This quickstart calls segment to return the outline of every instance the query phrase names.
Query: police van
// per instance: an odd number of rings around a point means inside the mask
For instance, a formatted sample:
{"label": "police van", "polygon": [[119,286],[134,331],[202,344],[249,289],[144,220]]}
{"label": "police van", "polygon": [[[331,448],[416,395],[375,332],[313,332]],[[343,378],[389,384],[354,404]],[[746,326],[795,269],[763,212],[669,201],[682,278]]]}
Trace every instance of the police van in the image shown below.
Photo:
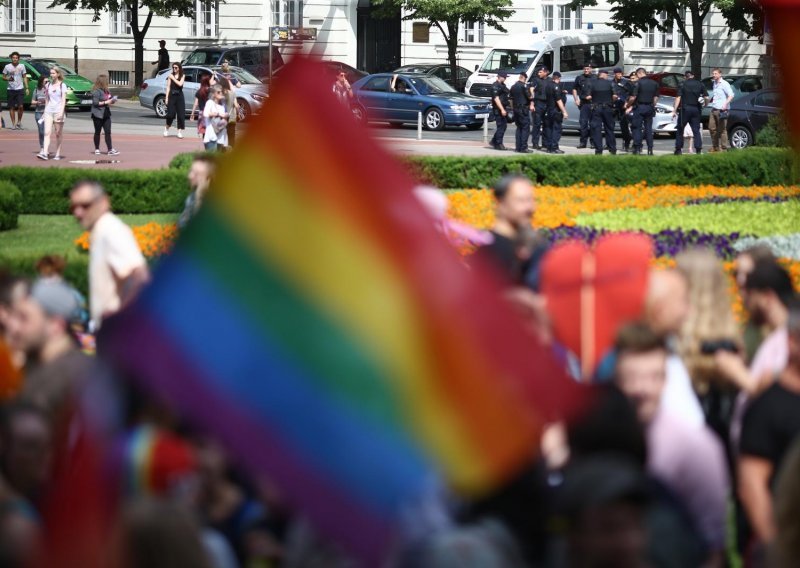
{"label": "police van", "polygon": [[531,78],[537,66],[545,65],[552,71],[559,71],[562,75],[562,81],[574,79],[577,75],[582,74],[584,65],[590,63],[596,68],[612,68],[616,66],[623,66],[624,56],[620,33],[610,29],[592,29],[538,33],[534,27],[534,33],[511,36],[500,41],[488,54],[483,62],[467,80],[465,92],[474,96],[491,97],[491,85],[495,82],[497,73],[502,70],[515,80],[514,76],[524,71]]}

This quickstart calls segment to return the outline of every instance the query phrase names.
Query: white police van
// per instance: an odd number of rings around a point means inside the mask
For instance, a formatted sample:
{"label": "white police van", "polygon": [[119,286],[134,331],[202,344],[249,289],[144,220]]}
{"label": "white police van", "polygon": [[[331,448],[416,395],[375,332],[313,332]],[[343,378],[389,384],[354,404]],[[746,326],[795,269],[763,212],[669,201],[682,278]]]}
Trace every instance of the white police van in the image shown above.
{"label": "white police van", "polygon": [[562,81],[573,80],[577,75],[582,74],[584,65],[590,63],[596,68],[612,68],[618,66],[622,67],[624,60],[623,46],[620,34],[612,29],[591,29],[538,33],[534,27],[534,33],[510,36],[500,41],[488,54],[483,62],[467,80],[465,92],[472,95],[483,97],[491,97],[491,85],[495,82],[497,73],[502,70],[507,72],[512,82],[516,80],[515,76],[524,71],[531,78],[537,66],[545,65],[552,71],[559,71],[562,75]]}

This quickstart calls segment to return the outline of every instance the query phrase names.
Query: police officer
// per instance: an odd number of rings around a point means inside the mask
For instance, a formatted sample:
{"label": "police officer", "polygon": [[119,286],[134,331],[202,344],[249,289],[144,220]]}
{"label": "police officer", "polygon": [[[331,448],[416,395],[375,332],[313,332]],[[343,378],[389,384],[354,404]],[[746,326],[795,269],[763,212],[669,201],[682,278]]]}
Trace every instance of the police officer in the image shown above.
{"label": "police officer", "polygon": [[559,148],[559,144],[561,136],[563,119],[568,118],[566,110],[567,91],[563,89],[560,84],[561,76],[560,72],[555,71],[552,76],[552,79],[546,87],[547,101],[546,99],[547,111],[545,119],[545,127],[548,133],[549,146],[545,150],[552,154],[562,154],[565,152]]}
{"label": "police officer", "polygon": [[647,73],[644,68],[638,68],[636,72],[638,79],[635,84],[633,92],[628,103],[634,105],[634,110],[632,119],[634,150],[634,155],[641,155],[644,136],[648,149],[648,155],[653,155],[653,140],[652,121],[655,115],[655,106],[658,100],[658,83],[646,77]]}
{"label": "police officer", "polygon": [[503,143],[503,139],[507,126],[507,109],[509,105],[509,96],[510,92],[508,88],[505,84],[505,81],[508,76],[507,72],[501,70],[497,74],[496,82],[492,86],[492,104],[496,127],[496,130],[491,141],[491,146],[497,150],[507,150]]}
{"label": "police officer", "polygon": [[550,143],[546,140],[547,130],[544,125],[547,109],[547,102],[546,89],[549,82],[548,78],[549,70],[546,66],[540,66],[537,70],[536,77],[532,79],[529,85],[534,104],[533,123],[533,127],[531,135],[531,145],[533,149],[548,148]]}
{"label": "police officer", "polygon": [[527,82],[527,74],[523,72],[519,76],[519,80],[511,87],[510,92],[514,113],[514,118],[516,126],[516,143],[515,148],[516,152],[525,153],[529,153],[533,151],[528,148],[528,137],[530,132],[531,116],[531,112],[534,108]]}
{"label": "police officer", "polygon": [[694,78],[694,73],[688,69],[685,73],[685,80],[679,90],[675,102],[675,107],[672,114],[674,118],[679,111],[678,126],[674,151],[676,155],[682,154],[683,144],[684,144],[683,135],[686,124],[690,125],[694,139],[695,153],[700,154],[702,150],[702,140],[700,124],[702,108],[705,104],[707,92],[703,84]]}
{"label": "police officer", "polygon": [[623,144],[623,151],[628,152],[630,148],[631,137],[630,126],[626,106],[629,98],[632,93],[632,85],[628,79],[623,76],[623,69],[619,67],[613,69],[614,77],[612,82],[614,89],[614,93],[617,98],[614,105],[615,111],[615,117],[619,122]]}
{"label": "police officer", "polygon": [[591,107],[590,99],[586,98],[590,95],[591,83],[596,79],[592,74],[592,66],[588,62],[584,67],[583,75],[576,77],[573,90],[573,96],[576,104],[579,108],[579,118],[580,142],[577,148],[581,149],[586,148],[590,133]]}
{"label": "police officer", "polygon": [[611,154],[617,153],[614,129],[615,125],[614,116],[614,104],[616,97],[612,83],[608,79],[608,72],[605,68],[598,71],[598,78],[592,82],[589,98],[591,103],[592,114],[591,121],[591,134],[596,154],[603,154],[603,142],[602,131],[605,127],[606,145]]}

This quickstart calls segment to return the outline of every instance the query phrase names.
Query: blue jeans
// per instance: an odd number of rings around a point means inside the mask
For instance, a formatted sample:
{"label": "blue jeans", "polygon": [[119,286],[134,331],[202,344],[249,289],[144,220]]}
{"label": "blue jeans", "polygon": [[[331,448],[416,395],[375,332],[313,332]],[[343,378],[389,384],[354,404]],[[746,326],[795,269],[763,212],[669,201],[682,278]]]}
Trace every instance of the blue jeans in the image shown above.
{"label": "blue jeans", "polygon": [[206,151],[215,151],[217,148],[217,142],[215,141],[204,142],[204,147]]}
{"label": "blue jeans", "polygon": [[35,119],[37,123],[38,131],[39,143],[40,149],[43,148],[44,140],[44,130],[45,132],[44,121],[40,122],[44,114],[43,109],[42,111],[36,110],[35,113]]}

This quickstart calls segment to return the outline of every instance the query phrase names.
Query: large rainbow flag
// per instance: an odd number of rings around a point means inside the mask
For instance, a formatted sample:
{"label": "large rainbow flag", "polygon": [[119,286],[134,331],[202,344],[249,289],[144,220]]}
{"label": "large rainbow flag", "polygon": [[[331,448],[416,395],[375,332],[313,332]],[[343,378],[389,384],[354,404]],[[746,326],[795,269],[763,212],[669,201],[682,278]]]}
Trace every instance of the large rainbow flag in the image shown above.
{"label": "large rainbow flag", "polygon": [[395,541],[401,521],[439,480],[465,496],[482,496],[505,481],[534,456],[544,409],[555,409],[569,382],[500,297],[499,288],[481,272],[467,270],[414,197],[408,173],[359,129],[320,79],[325,72],[310,61],[291,64],[263,112],[221,166],[204,208],[180,237],[173,252],[159,264],[152,284],[129,310],[105,323],[98,350],[111,362],[175,404],[185,415],[212,430],[251,471],[275,481],[290,502],[323,532],[370,565],[376,565]]}

